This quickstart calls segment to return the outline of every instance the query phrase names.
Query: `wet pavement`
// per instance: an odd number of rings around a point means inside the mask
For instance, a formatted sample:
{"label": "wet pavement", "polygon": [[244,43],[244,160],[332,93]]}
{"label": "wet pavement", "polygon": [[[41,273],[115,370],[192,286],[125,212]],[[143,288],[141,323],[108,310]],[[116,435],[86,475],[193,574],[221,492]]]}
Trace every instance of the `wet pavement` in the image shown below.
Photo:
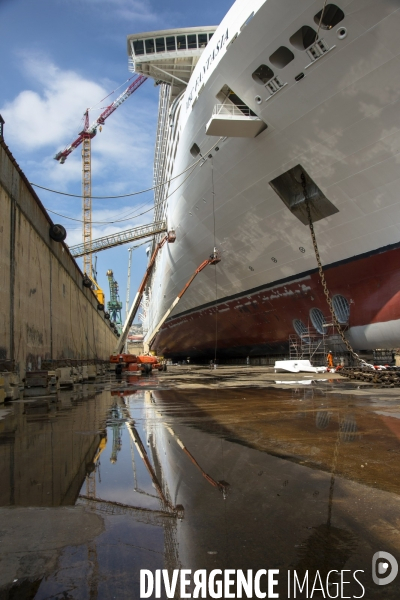
{"label": "wet pavement", "polygon": [[[375,553],[384,550],[400,562],[400,392],[356,385],[336,377],[276,374],[264,367],[219,368],[216,372],[190,366],[174,367],[159,375],[116,379],[112,374],[101,381],[46,397],[13,401],[0,408],[0,599],[77,599],[140,598],[140,570],[206,569],[279,570],[275,589],[280,598],[334,597],[399,598],[400,576],[387,585],[378,585],[372,581],[372,560]],[[288,592],[288,572],[303,581],[308,572],[308,591]],[[261,580],[261,589],[269,595],[266,575]],[[381,579],[391,573],[392,565],[388,565],[379,575]],[[182,597],[178,587],[174,597]],[[160,597],[167,597],[162,586]]]}

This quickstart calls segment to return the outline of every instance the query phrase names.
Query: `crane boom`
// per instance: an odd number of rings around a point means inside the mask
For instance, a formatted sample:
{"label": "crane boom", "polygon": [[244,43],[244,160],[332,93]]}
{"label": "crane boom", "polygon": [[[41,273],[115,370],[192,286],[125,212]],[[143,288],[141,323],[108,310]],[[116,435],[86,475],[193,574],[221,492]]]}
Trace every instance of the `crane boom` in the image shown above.
{"label": "crane boom", "polygon": [[97,129],[128,97],[142,85],[147,78],[141,75],[136,78],[120,96],[111,104],[107,107],[93,124],[89,126],[89,109],[85,110],[84,128],[77,138],[63,151],[57,153],[54,158],[63,164],[70,153],[82,143],[83,144],[82,155],[82,197],[83,219],[83,241],[84,251],[83,253],[84,273],[91,277],[92,275],[92,256],[89,250],[92,245],[92,212],[91,179],[91,140],[97,134]]}
{"label": "crane boom", "polygon": [[[157,245],[136,296],[126,320],[119,339],[114,354],[121,354],[129,330],[140,304],[146,284],[154,264],[158,252],[165,242],[169,241],[167,235],[161,242]],[[208,259],[202,262],[200,266],[195,271],[184,287],[180,292],[161,319],[154,328],[150,334],[146,336],[145,347],[145,352],[149,351],[151,345],[160,329],[166,320],[187,290],[197,275],[208,265],[216,265],[221,259],[218,251],[215,247],[213,252]]]}
{"label": "crane boom", "polygon": [[158,253],[165,243],[174,243],[176,238],[175,232],[172,230],[157,244],[149,263],[130,310],[126,317],[126,319],[119,338],[117,348],[116,346],[114,354],[120,354],[123,348],[129,331],[141,302],[146,285],[151,273]]}
{"label": "crane boom", "polygon": [[85,114],[85,123],[83,131],[79,135],[65,150],[58,152],[53,158],[63,164],[71,152],[79,146],[83,142],[85,135],[90,137],[90,139],[96,135],[99,125],[103,125],[108,117],[137,89],[146,81],[147,77],[139,75],[117,99],[105,109],[95,122],[89,125],[88,120],[88,108]]}
{"label": "crane boom", "polygon": [[206,266],[211,265],[215,265],[221,260],[220,255],[215,247],[213,252],[208,259],[207,259],[197,268],[183,288],[160,320],[150,333],[146,337],[144,344],[144,348],[145,352],[149,352],[151,346],[156,336],[159,332],[162,326],[173,310],[179,302],[193,281],[196,277]]}

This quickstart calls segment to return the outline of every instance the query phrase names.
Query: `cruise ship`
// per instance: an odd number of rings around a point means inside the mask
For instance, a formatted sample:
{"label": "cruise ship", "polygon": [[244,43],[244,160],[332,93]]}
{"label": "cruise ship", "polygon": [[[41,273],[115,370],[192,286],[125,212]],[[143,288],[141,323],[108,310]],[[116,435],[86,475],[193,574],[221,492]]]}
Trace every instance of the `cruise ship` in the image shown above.
{"label": "cruise ship", "polygon": [[155,219],[164,219],[176,233],[176,243],[165,244],[158,256],[146,293],[143,308],[145,328],[151,332],[199,265],[217,248],[222,260],[215,266],[208,266],[196,278],[154,340],[152,349],[167,357],[213,358],[217,351],[219,357],[257,356],[287,352],[290,337],[336,334],[320,278],[307,215],[308,203],[334,312],[354,350],[400,347],[400,211],[398,206],[400,170],[400,46],[397,39],[400,28],[400,7],[396,0],[338,0],[333,3],[322,0],[237,0],[219,26],[157,31],[129,35],[127,42],[131,70],[153,79],[159,87],[159,113],[154,162]]}

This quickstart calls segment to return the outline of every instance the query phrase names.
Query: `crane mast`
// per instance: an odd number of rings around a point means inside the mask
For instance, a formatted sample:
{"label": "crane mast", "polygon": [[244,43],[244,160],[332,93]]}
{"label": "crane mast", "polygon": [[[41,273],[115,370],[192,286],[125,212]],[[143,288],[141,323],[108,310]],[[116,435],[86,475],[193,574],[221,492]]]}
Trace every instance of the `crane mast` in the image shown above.
{"label": "crane mast", "polygon": [[147,77],[139,75],[117,99],[105,109],[93,124],[89,126],[89,108],[84,114],[84,128],[77,138],[64,150],[57,153],[54,158],[62,164],[63,164],[71,152],[82,143],[82,193],[83,215],[83,245],[85,250],[84,255],[84,271],[91,279],[93,275],[92,268],[92,258],[89,250],[92,244],[92,204],[91,181],[91,139],[96,135],[98,127],[104,124],[106,119],[136,90],[146,81]]}
{"label": "crane mast", "polygon": [[[92,241],[92,209],[91,186],[91,133],[83,133],[82,156],[82,198],[83,220],[83,242],[85,250],[85,253],[83,257],[83,266],[84,273],[88,274],[91,278],[93,276],[92,259],[92,255],[89,251]],[[85,130],[87,131],[89,124],[88,109],[85,114]]]}
{"label": "crane mast", "polygon": [[[131,274],[131,270],[132,252],[134,248],[135,247],[131,247],[127,249],[129,254],[128,265],[127,286],[126,297],[125,314],[125,318],[126,318],[129,312],[130,287]],[[128,339],[126,335],[125,346],[125,353],[128,353],[128,349],[127,345],[128,343]]]}
{"label": "crane mast", "polygon": [[110,300],[107,304],[108,310],[110,314],[110,320],[117,325],[121,327],[122,323],[122,318],[121,314],[122,304],[119,297],[119,287],[117,282],[114,277],[113,272],[110,268],[106,274],[108,278],[109,282],[110,294]]}

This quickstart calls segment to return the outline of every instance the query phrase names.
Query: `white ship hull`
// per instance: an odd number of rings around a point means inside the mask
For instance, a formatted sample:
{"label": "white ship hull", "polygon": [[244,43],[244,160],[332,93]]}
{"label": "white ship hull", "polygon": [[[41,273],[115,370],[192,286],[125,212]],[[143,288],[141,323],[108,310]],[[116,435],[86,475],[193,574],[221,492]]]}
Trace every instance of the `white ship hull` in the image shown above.
{"label": "white ship hull", "polygon": [[[329,324],[330,316],[316,270],[317,266],[309,229],[286,205],[269,183],[299,164],[337,211],[315,222],[316,235],[331,294],[344,297],[350,311],[347,336],[357,349],[400,347],[400,305],[398,300],[400,221],[398,181],[400,177],[400,47],[397,40],[400,23],[398,3],[391,0],[362,1],[342,0],[334,3],[344,12],[344,19],[330,30],[319,30],[325,49],[320,59],[312,61],[308,52],[293,45],[293,34],[305,25],[317,31],[316,16],[323,6],[322,1],[295,0],[237,1],[221,24],[200,57],[182,97],[174,103],[169,116],[164,175],[176,177],[164,190],[163,207],[169,226],[176,229],[177,241],[164,247],[151,280],[146,324],[151,331],[200,263],[217,247],[223,255],[218,267],[208,267],[195,280],[156,339],[153,348],[167,355],[210,355],[217,344],[221,354],[262,353],[284,348],[296,320],[308,327],[314,323],[309,310],[319,308]],[[235,124],[210,126],[217,98],[226,85],[268,126],[255,137],[233,137]],[[261,64],[272,68],[279,85],[276,94],[251,77]],[[295,57],[281,69],[269,60],[284,45]],[[205,159],[191,172],[185,170],[198,161],[189,152],[195,143]],[[209,136],[219,128],[233,135]],[[253,11],[253,18],[243,26]]]}

